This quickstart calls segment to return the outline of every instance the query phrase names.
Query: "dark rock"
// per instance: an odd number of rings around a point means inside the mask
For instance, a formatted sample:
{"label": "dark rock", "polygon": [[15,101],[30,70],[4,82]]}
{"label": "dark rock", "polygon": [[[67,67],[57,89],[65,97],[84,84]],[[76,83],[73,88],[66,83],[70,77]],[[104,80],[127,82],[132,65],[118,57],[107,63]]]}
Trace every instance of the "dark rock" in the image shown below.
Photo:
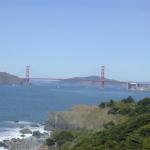
{"label": "dark rock", "polygon": [[20,133],[25,134],[32,134],[32,131],[29,129],[28,128],[20,130]]}
{"label": "dark rock", "polygon": [[41,137],[42,133],[41,135],[40,131],[34,131],[32,135],[35,137],[39,137],[37,138]]}
{"label": "dark rock", "polygon": [[14,138],[10,140],[12,141],[10,142],[15,143],[22,141],[18,138],[16,139]]}
{"label": "dark rock", "polygon": [[0,147],[8,148],[10,146],[11,142],[12,141],[6,140],[2,141],[4,142],[0,142]]}
{"label": "dark rock", "polygon": [[16,120],[13,122],[18,123],[19,123],[19,120]]}
{"label": "dark rock", "polygon": [[52,131],[53,128],[52,127],[47,121],[44,125],[44,130],[48,131]]}
{"label": "dark rock", "polygon": [[0,147],[4,147],[5,145],[5,143],[0,141]]}

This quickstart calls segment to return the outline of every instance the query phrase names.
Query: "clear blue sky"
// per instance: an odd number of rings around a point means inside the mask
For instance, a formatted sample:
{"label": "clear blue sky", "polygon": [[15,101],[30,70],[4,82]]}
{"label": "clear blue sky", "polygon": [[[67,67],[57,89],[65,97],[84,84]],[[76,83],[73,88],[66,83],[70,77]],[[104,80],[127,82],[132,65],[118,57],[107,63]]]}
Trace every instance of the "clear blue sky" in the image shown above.
{"label": "clear blue sky", "polygon": [[[0,0],[0,71],[5,71],[19,75],[23,75],[25,66],[29,65],[38,72],[51,77],[68,77],[81,75],[85,75],[101,65],[104,65],[114,72],[115,75],[127,80],[150,80],[150,0]],[[99,70],[98,69],[92,74],[98,74]]]}

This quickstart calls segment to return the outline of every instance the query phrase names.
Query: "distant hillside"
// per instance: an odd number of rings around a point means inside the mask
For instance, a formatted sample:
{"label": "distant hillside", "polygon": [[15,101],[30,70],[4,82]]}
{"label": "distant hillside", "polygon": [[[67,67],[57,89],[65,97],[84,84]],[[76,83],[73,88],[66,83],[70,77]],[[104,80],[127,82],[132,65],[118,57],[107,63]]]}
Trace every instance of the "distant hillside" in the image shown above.
{"label": "distant hillside", "polygon": [[8,85],[17,84],[21,84],[23,80],[20,78],[14,75],[12,75],[8,73],[4,72],[0,72],[0,84],[3,85]]}
{"label": "distant hillside", "polygon": [[[61,83],[72,83],[87,84],[99,84],[100,80],[100,77],[98,76],[90,76],[86,77],[76,77],[62,80]],[[105,82],[108,84],[122,84],[122,82],[118,81],[119,80],[107,79],[106,77]]]}

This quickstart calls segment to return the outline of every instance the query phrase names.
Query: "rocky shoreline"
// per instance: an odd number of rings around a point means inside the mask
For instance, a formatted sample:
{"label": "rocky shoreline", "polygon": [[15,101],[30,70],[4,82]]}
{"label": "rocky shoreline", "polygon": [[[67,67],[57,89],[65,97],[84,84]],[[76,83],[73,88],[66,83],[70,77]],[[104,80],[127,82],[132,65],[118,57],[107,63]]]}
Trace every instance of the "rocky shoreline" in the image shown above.
{"label": "rocky shoreline", "polygon": [[[49,137],[51,132],[45,129],[44,125],[34,124],[29,125],[31,126],[25,127],[20,127],[19,129],[20,135],[21,136],[17,138],[5,139],[1,141],[0,142],[0,150],[4,149],[9,150],[36,150],[40,148],[45,142],[45,140]],[[42,130],[41,128],[42,125]]]}

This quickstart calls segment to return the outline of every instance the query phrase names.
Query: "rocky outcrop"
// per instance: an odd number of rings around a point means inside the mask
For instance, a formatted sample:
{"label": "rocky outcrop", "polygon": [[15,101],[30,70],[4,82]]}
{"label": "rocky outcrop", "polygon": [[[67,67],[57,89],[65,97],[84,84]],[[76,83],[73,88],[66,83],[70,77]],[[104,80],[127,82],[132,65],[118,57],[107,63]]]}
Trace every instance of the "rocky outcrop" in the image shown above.
{"label": "rocky outcrop", "polygon": [[0,142],[0,147],[2,147],[8,149],[10,148],[10,146],[18,143],[22,141],[22,140],[18,138],[19,139],[12,138],[14,139],[8,140],[4,140]]}
{"label": "rocky outcrop", "polygon": [[19,140],[21,139],[13,139],[10,141],[5,142],[4,144],[8,144],[5,146],[6,145],[1,145],[4,147],[9,149],[7,150],[38,150],[43,144],[44,146],[45,141],[49,136],[49,134],[47,133],[40,133],[39,131],[35,131],[33,132],[34,136],[28,137],[30,138]]}
{"label": "rocky outcrop", "polygon": [[21,130],[20,129],[20,133],[25,134],[32,134],[32,131],[30,129],[26,128]]}
{"label": "rocky outcrop", "polygon": [[9,150],[38,150],[36,149],[40,148],[40,146],[44,143],[38,139],[34,137],[30,137],[30,138],[25,139],[19,142],[11,144],[9,148]]}
{"label": "rocky outcrop", "polygon": [[[103,109],[96,106],[79,105],[72,108],[71,110],[62,112],[50,112],[48,122],[47,122],[45,127],[47,130],[49,126],[49,128],[60,129],[80,129],[99,130],[104,128],[104,124],[106,124],[112,121],[113,121],[115,124],[120,117],[121,116],[110,114],[108,114],[108,112],[110,109],[111,108],[107,108]],[[90,118],[91,121],[89,121],[89,116]]]}
{"label": "rocky outcrop", "polygon": [[[40,132],[40,130],[32,131],[30,129],[26,128],[22,129],[21,128],[20,133],[23,134],[19,137],[21,138],[13,138],[9,140],[6,140],[0,141],[0,150],[2,146],[4,148],[5,148],[9,150],[37,150],[43,145],[44,145],[45,142],[48,137],[49,139],[50,134],[51,133],[47,131],[43,132]],[[27,135],[31,136],[28,138],[25,136]]]}

